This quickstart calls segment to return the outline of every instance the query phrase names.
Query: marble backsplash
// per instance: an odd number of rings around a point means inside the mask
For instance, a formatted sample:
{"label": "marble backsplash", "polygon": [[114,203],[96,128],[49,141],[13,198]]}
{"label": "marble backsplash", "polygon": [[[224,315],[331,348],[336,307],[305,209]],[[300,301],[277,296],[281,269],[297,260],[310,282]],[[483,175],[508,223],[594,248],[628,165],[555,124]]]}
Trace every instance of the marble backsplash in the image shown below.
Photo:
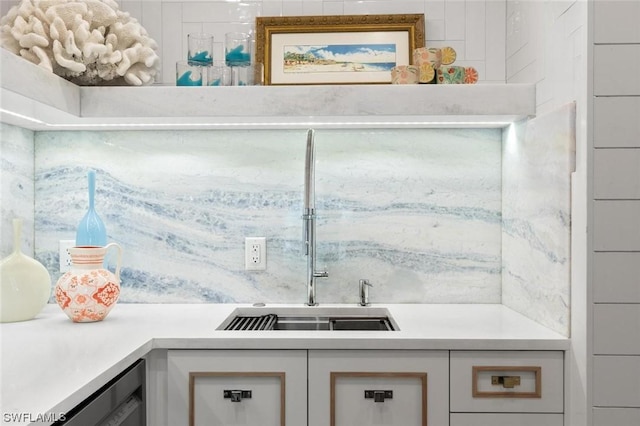
{"label": "marble backsplash", "polygon": [[502,278],[502,303],[554,330],[565,335],[569,335],[571,248],[571,174],[575,169],[575,103],[570,103],[548,113],[511,127],[505,134],[503,157],[503,193]]}
{"label": "marble backsplash", "polygon": [[[35,256],[45,264],[57,280],[58,239],[74,239],[76,226],[87,208],[86,174],[89,169],[97,170],[96,209],[106,224],[109,239],[124,247],[121,302],[264,302],[303,303],[306,293],[301,221],[306,130],[231,131],[41,132],[35,133]],[[371,301],[402,303],[501,303],[501,129],[465,130],[413,129],[409,130],[320,130],[316,132],[316,169],[318,268],[329,272],[329,278],[318,280],[318,300],[322,303],[355,303],[359,278],[372,281]],[[244,237],[261,236],[267,237],[267,271],[244,271]]]}
{"label": "marble backsplash", "polygon": [[34,137],[33,131],[10,125],[0,124],[0,258],[3,258],[11,253],[13,249],[13,229],[12,222],[15,217],[23,219],[21,246],[22,251],[32,257],[34,253]]}

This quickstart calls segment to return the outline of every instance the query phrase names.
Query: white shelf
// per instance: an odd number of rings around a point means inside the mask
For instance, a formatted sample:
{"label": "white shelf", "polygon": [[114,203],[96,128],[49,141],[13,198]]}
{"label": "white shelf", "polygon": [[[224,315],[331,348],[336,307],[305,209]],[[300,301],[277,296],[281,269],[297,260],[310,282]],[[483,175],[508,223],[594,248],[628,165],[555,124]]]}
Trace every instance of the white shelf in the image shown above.
{"label": "white shelf", "polygon": [[535,86],[526,84],[479,85],[329,85],[305,86],[201,87],[152,86],[142,87],[79,87],[5,50],[0,48],[1,78],[0,118],[3,122],[34,130],[161,129],[266,128],[335,127],[500,127],[535,114]]}

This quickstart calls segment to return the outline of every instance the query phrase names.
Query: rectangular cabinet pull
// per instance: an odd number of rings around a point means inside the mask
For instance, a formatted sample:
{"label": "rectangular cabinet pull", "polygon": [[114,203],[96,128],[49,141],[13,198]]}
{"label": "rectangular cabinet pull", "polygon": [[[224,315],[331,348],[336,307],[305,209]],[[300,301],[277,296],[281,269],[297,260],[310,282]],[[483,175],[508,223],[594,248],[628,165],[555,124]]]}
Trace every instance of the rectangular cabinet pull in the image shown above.
{"label": "rectangular cabinet pull", "polygon": [[521,384],[521,376],[491,376],[491,385],[502,385],[503,388],[508,388],[510,389]]}
{"label": "rectangular cabinet pull", "polygon": [[223,395],[224,399],[231,399],[231,402],[240,402],[244,399],[248,399],[252,398],[252,391],[250,390],[223,390]]}
{"label": "rectangular cabinet pull", "polygon": [[391,390],[366,390],[365,389],[364,394],[365,399],[374,399],[374,402],[384,402],[386,398],[387,399],[392,399],[393,397],[393,391]]}

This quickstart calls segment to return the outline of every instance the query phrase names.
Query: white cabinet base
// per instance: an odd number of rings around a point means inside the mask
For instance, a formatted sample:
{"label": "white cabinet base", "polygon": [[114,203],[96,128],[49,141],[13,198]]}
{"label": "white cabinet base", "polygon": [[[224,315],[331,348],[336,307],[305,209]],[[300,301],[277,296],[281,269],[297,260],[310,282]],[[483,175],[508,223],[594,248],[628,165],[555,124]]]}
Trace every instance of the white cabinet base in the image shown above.
{"label": "white cabinet base", "polygon": [[450,426],[542,426],[563,426],[563,414],[517,414],[495,413],[485,413],[481,414],[475,413],[452,413]]}

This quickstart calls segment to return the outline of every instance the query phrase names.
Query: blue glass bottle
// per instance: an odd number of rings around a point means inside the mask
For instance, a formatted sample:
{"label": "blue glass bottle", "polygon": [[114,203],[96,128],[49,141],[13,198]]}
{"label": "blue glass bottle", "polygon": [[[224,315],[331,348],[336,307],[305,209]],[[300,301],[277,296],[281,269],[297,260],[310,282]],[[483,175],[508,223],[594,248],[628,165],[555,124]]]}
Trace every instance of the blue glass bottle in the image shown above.
{"label": "blue glass bottle", "polygon": [[76,246],[105,246],[107,243],[106,227],[96,212],[94,203],[95,185],[96,173],[93,169],[88,172],[88,183],[89,205],[88,210],[80,222],[77,228],[76,239]]}

